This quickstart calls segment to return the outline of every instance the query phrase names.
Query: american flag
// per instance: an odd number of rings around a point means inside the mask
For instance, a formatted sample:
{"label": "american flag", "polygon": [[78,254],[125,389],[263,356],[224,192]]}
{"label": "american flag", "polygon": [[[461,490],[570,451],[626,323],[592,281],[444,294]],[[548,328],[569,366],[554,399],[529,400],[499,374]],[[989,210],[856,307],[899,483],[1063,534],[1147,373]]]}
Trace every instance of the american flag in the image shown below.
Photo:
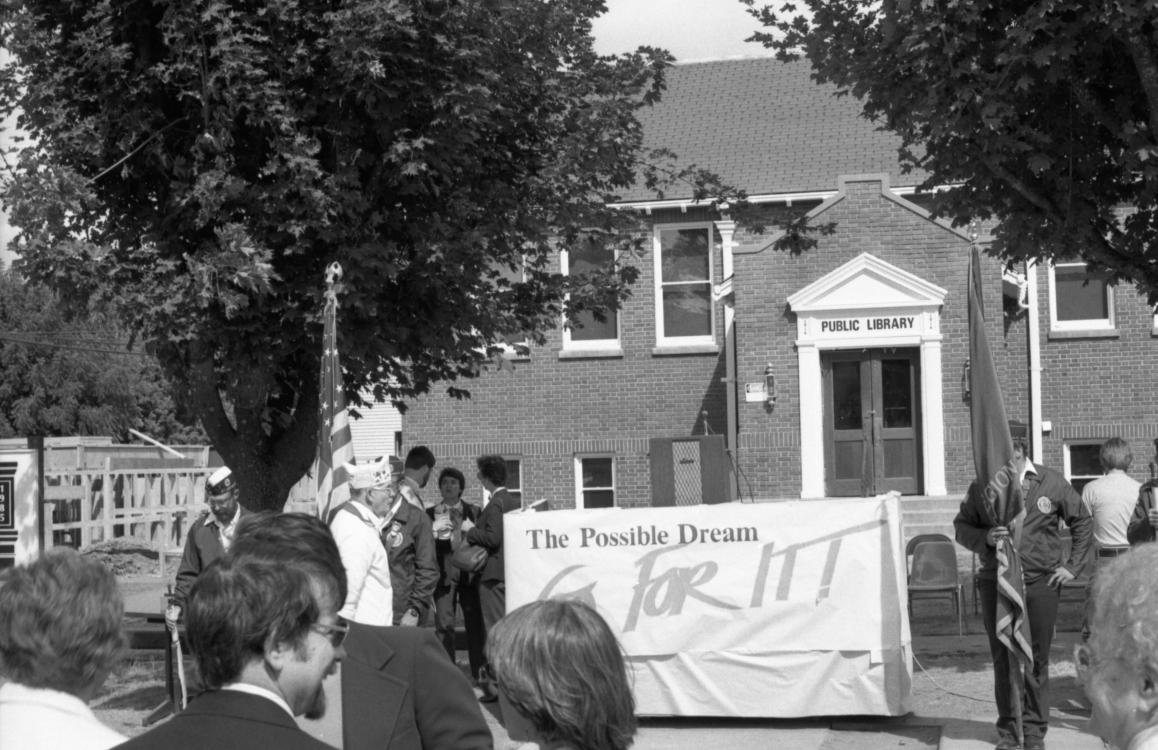
{"label": "american flag", "polygon": [[1032,642],[1025,605],[1023,574],[1016,546],[1024,513],[1019,473],[1015,467],[1012,442],[1000,387],[985,328],[979,251],[975,242],[971,249],[968,297],[968,312],[970,339],[970,355],[969,370],[972,441],[977,487],[983,491],[992,525],[1009,527],[1011,536],[1004,538],[996,547],[997,564],[996,637],[1010,652],[1010,673],[1008,677],[1014,701],[1018,740],[1024,739],[1021,721],[1022,697],[1026,675],[1032,680]]}
{"label": "american flag", "polygon": [[315,475],[317,479],[317,513],[322,520],[327,520],[332,510],[349,498],[348,477],[344,465],[353,462],[354,456],[336,340],[336,325],[338,281],[341,277],[341,267],[336,263],[331,263],[326,272],[327,289],[325,296],[323,346],[320,385],[320,422]]}

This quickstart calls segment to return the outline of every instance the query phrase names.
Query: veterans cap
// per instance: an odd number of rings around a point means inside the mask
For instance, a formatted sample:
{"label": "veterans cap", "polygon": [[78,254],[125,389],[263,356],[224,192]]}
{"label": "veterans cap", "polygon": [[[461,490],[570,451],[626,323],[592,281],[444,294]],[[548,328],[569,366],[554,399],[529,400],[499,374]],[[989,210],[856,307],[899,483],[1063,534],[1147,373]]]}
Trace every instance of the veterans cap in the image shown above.
{"label": "veterans cap", "polygon": [[394,476],[402,473],[402,462],[392,455],[386,459],[381,458],[372,463],[361,465],[343,464],[349,477],[349,484],[351,489],[367,489],[386,486],[391,482]]}
{"label": "veterans cap", "polygon": [[237,484],[229,467],[221,467],[208,478],[206,485],[206,496],[211,499],[216,499],[229,495],[237,489]]}

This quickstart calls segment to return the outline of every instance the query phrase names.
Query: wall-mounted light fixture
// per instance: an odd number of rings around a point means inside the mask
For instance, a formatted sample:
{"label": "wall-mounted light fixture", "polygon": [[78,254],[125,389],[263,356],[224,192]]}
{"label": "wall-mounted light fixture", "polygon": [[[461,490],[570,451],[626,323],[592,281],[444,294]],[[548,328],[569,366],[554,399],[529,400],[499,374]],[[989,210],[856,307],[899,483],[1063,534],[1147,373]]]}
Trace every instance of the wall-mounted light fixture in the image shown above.
{"label": "wall-mounted light fixture", "polygon": [[969,359],[966,359],[963,366],[962,377],[962,397],[964,401],[969,401],[971,398],[971,363]]}
{"label": "wall-mounted light fixture", "polygon": [[764,369],[765,400],[767,407],[772,408],[775,404],[777,399],[775,389],[775,377],[773,365],[769,362]]}

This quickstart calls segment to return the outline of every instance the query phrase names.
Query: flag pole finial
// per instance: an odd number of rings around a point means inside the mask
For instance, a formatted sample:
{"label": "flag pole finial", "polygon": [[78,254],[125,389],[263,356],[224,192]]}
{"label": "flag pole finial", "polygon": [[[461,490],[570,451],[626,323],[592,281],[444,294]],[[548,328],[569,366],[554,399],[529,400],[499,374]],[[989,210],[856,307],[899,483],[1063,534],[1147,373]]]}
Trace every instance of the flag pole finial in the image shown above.
{"label": "flag pole finial", "polygon": [[340,264],[336,261],[330,263],[326,268],[324,276],[326,285],[326,296],[335,300],[337,295],[342,289],[341,281],[343,274],[343,270]]}

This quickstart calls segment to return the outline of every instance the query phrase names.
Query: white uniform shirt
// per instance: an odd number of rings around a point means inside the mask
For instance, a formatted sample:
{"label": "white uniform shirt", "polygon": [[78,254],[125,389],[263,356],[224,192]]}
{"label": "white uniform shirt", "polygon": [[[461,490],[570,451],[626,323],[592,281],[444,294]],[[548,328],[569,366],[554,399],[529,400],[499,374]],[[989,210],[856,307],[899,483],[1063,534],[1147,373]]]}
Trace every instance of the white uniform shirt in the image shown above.
{"label": "white uniform shirt", "polygon": [[14,682],[9,682],[0,686],[0,747],[24,750],[106,750],[124,742],[127,738],[100,723],[85,703],[74,695],[50,689],[31,688]]}
{"label": "white uniform shirt", "polygon": [[1114,469],[1102,477],[1092,481],[1085,486],[1082,493],[1082,500],[1093,519],[1093,537],[1098,548],[1128,546],[1129,542],[1126,535],[1128,525],[1136,505],[1141,484],[1120,470]]}
{"label": "white uniform shirt", "polygon": [[388,557],[380,538],[383,521],[361,502],[350,501],[335,514],[331,522],[331,530],[346,570],[348,591],[346,601],[338,614],[348,620],[369,625],[390,626],[393,620],[393,594]]}

